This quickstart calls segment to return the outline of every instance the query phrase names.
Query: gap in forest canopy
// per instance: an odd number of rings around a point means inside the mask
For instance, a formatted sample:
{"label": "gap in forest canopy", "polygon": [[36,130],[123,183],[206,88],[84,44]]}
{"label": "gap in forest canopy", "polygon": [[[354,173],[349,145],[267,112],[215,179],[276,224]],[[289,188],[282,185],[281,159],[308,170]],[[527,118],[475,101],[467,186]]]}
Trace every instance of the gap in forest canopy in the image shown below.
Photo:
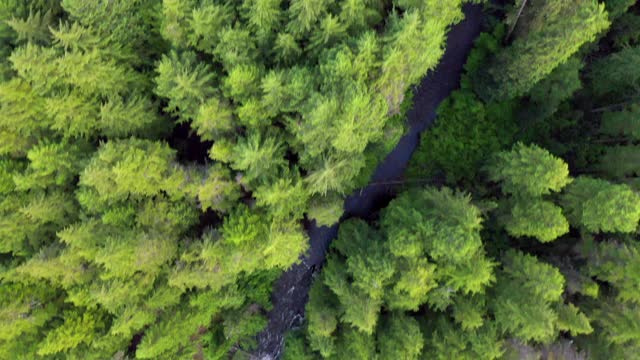
{"label": "gap in forest canopy", "polygon": [[210,141],[202,141],[188,123],[182,123],[177,123],[168,139],[169,144],[172,148],[177,150],[177,158],[181,163],[188,162],[195,162],[199,164],[205,164],[209,161],[208,152],[214,142]]}

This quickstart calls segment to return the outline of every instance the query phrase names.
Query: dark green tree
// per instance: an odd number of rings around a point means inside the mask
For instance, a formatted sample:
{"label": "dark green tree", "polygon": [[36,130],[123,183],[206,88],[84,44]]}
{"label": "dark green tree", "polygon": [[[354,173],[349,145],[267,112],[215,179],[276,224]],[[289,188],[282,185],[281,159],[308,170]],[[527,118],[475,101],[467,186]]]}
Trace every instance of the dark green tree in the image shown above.
{"label": "dark green tree", "polygon": [[593,0],[574,0],[570,1],[550,0],[529,1],[525,6],[521,17],[518,21],[513,42],[499,51],[485,69],[478,70],[474,87],[480,96],[486,100],[510,99],[524,95],[538,82],[553,71],[556,67],[569,59],[583,44],[594,40],[598,34],[609,26],[605,6]]}

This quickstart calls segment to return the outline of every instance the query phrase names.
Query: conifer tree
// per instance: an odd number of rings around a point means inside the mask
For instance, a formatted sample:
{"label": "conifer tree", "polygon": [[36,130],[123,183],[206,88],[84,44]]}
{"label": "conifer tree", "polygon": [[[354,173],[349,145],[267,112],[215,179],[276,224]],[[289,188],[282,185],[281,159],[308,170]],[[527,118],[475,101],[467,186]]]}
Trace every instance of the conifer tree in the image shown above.
{"label": "conifer tree", "polygon": [[640,60],[640,46],[634,47],[629,47],[593,62],[591,65],[588,77],[591,82],[591,87],[595,95],[601,97],[607,95],[627,97],[637,96],[640,76],[636,70]]}
{"label": "conifer tree", "polygon": [[384,318],[380,325],[380,330],[377,334],[377,341],[379,350],[379,358],[384,360],[399,359],[418,359],[424,345],[422,335],[417,321],[410,316],[397,314],[391,314]]}
{"label": "conifer tree", "polygon": [[[300,258],[310,243],[300,220],[305,217],[330,226],[342,217],[343,196],[367,180],[379,160],[395,145],[402,133],[407,91],[438,63],[449,26],[462,19],[462,1],[250,0],[242,1],[146,0],[124,1],[38,0],[30,1],[0,0],[0,293],[0,358],[58,358],[81,359],[125,358],[176,359],[196,356],[225,357],[230,349],[251,349],[253,335],[265,326],[272,281]],[[495,262],[486,256],[481,242],[481,211],[463,194],[429,188],[396,201],[379,229],[355,220],[345,224],[313,296],[324,295],[308,305],[313,350],[337,359],[417,359],[423,352],[423,327],[407,311],[442,311],[455,305],[458,322],[481,333],[481,308],[477,309],[460,299],[468,294],[480,298],[494,279]],[[187,161],[194,153],[173,149],[186,128],[189,136],[213,144],[206,161],[197,164]]]}
{"label": "conifer tree", "polygon": [[568,166],[563,160],[552,155],[547,151],[535,145],[527,146],[518,142],[511,151],[498,153],[488,167],[488,174],[491,181],[502,183],[502,191],[507,194],[511,194],[515,196],[540,196],[559,191],[570,182]]}
{"label": "conifer tree", "polygon": [[102,201],[117,200],[130,196],[152,196],[164,191],[180,199],[185,196],[184,190],[185,174],[184,170],[175,163],[175,151],[166,144],[132,138],[127,140],[107,142],[101,146],[99,150],[86,167],[81,175],[80,184],[95,190]]}
{"label": "conifer tree", "polygon": [[582,227],[591,232],[634,232],[637,228],[640,217],[640,196],[627,185],[610,183],[604,180],[586,177],[578,177],[567,189],[563,197],[563,207],[570,222],[575,226]]}
{"label": "conifer tree", "polygon": [[575,53],[583,44],[594,40],[598,34],[609,26],[605,5],[593,0],[574,0],[570,1],[551,0],[529,1],[517,26],[514,40],[511,45],[500,50],[491,61],[486,70],[482,70],[476,77],[475,91],[485,100],[511,99],[524,95],[538,82]]}
{"label": "conifer tree", "polygon": [[451,322],[443,316],[439,316],[432,320],[433,326],[428,327],[428,332],[425,333],[425,347],[423,351],[423,356],[427,356],[434,359],[443,360],[452,358],[468,360],[477,359],[485,359],[490,360],[502,358],[505,351],[502,339],[501,341],[499,331],[495,325],[486,325],[476,330],[468,331],[461,331]]}
{"label": "conifer tree", "polygon": [[588,255],[589,262],[587,268],[588,274],[608,283],[615,288],[617,293],[616,299],[621,302],[640,303],[640,292],[637,279],[633,276],[628,276],[628,274],[634,274],[640,264],[640,250],[635,242],[630,244],[613,241],[609,241],[597,244],[592,253]]}
{"label": "conifer tree", "polygon": [[611,111],[603,113],[600,131],[600,133],[610,136],[617,139],[620,135],[629,139],[636,140],[640,139],[640,106],[634,105],[622,111]]}
{"label": "conifer tree", "polygon": [[158,66],[158,71],[159,75],[156,79],[156,94],[170,99],[166,110],[181,117],[185,121],[195,119],[198,114],[200,106],[203,102],[213,94],[214,89],[210,83],[214,76],[205,65],[197,62],[195,53],[191,52],[184,52],[179,54],[173,50],[168,56],[164,55]]}
{"label": "conifer tree", "polygon": [[622,145],[620,146],[616,146],[608,147],[597,165],[597,169],[603,173],[616,179],[624,179],[628,177],[635,177],[640,175],[640,146],[636,145]]}
{"label": "conifer tree", "polygon": [[515,237],[528,236],[534,237],[542,242],[549,242],[569,232],[569,224],[562,213],[562,209],[551,202],[540,200],[525,201],[513,203],[509,213],[504,220],[505,228],[509,234]]}
{"label": "conifer tree", "polygon": [[216,211],[225,212],[232,208],[241,195],[240,191],[240,187],[231,177],[230,171],[222,166],[212,166],[208,171],[207,177],[203,179],[201,184],[198,189],[198,198],[203,210],[211,209]]}
{"label": "conifer tree", "polygon": [[[532,256],[513,251],[504,256],[504,267],[502,272],[498,274],[495,292],[496,299],[491,303],[496,322],[502,330],[524,341],[533,340],[544,343],[549,343],[557,337],[558,330],[571,331],[575,333],[589,333],[593,331],[585,315],[565,310],[565,306],[572,305],[557,304],[562,301],[565,279],[557,269],[550,265],[541,262]],[[567,319],[568,314],[578,318],[578,322]],[[559,306],[561,310],[557,310],[555,306]]]}

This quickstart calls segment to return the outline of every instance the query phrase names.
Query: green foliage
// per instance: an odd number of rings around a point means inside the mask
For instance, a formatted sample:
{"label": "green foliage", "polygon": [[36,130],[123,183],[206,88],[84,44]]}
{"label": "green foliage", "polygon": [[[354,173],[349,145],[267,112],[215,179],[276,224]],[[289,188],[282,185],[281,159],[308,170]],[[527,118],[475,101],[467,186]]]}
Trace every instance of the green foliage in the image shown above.
{"label": "green foliage", "polygon": [[362,360],[374,358],[376,354],[375,338],[371,335],[360,332],[352,328],[348,328],[344,330],[338,343],[338,349],[337,354],[338,358],[342,360],[355,359]]}
{"label": "green foliage", "polygon": [[[327,226],[342,217],[343,195],[366,182],[378,162],[393,148],[404,131],[405,95],[439,60],[449,25],[462,19],[461,2],[398,5],[397,10],[380,1],[317,2],[291,1],[198,2],[189,0],[81,1],[77,0],[24,2],[0,0],[0,163],[1,280],[46,305],[29,304],[29,315],[20,296],[6,304],[10,312],[20,307],[19,320],[6,324],[12,339],[0,342],[0,357],[55,357],[93,359],[124,356],[133,336],[143,334],[135,355],[139,358],[184,358],[201,349],[212,357],[221,357],[231,348],[251,349],[250,337],[264,326],[264,318],[254,304],[269,309],[269,293],[274,276],[296,262],[309,245],[301,221],[305,216]],[[377,331],[376,304],[391,296],[396,307],[414,307],[435,284],[435,266],[425,258],[386,264],[382,257],[358,259],[346,267],[360,290],[341,292],[343,298],[368,305],[341,312],[352,322]],[[171,149],[184,141],[170,131],[176,121],[189,123],[191,137],[214,142],[209,154],[214,163],[188,164],[192,151]],[[340,356],[367,356],[378,352],[375,336],[341,328]],[[366,291],[380,274],[399,280],[392,292]],[[53,289],[42,301],[35,294],[42,289]],[[411,301],[403,301],[403,293],[411,294]],[[53,314],[69,314],[63,321]]]}
{"label": "green foliage", "polygon": [[221,166],[213,166],[209,168],[207,176],[203,181],[198,190],[198,198],[203,210],[210,209],[223,212],[227,211],[232,208],[240,197],[240,187],[232,178],[229,170]]}
{"label": "green foliage", "polygon": [[6,342],[15,341],[22,336],[28,336],[28,334],[37,334],[38,330],[44,326],[46,322],[55,316],[58,310],[60,299],[60,293],[56,289],[41,287],[25,284],[6,282],[0,290],[2,294],[2,310],[0,313],[0,320],[2,324],[0,332],[0,342]]}
{"label": "green foliage", "polygon": [[[516,1],[507,20],[515,25],[511,44],[503,45],[506,27],[502,25],[479,39],[468,61],[460,91],[454,92],[440,107],[434,129],[422,135],[422,143],[408,172],[411,179],[444,175],[447,181],[471,190],[476,201],[447,189],[407,189],[382,210],[379,219],[370,225],[351,219],[342,223],[329,260],[310,295],[308,341],[315,355],[330,359],[400,358],[469,359],[585,357],[604,358],[633,358],[640,349],[637,322],[637,238],[638,214],[636,110],[634,103],[637,71],[629,68],[633,61],[615,63],[608,51],[626,49],[616,38],[619,26],[599,44],[589,44],[609,24],[603,6],[594,1]],[[630,3],[626,1],[605,1],[613,19],[631,18],[632,13],[621,15]],[[392,319],[420,320],[419,333],[408,323],[396,331]],[[336,112],[337,102],[328,99],[318,114]],[[397,4],[401,9],[420,7],[415,2],[403,1]],[[504,151],[517,139],[527,144],[544,144],[549,150],[519,142],[509,151]],[[601,174],[619,183],[583,176]],[[329,134],[315,133],[311,137],[331,141]],[[569,168],[582,176],[572,179]],[[479,98],[468,92],[472,88],[479,92]],[[494,259],[485,256],[485,246]],[[478,176],[481,168],[488,178]],[[331,189],[340,189],[337,180]],[[523,13],[515,15],[523,3]]]}
{"label": "green foliage", "polygon": [[532,2],[525,10],[518,24],[514,39],[510,46],[500,49],[488,65],[487,71],[476,77],[474,89],[484,100],[512,99],[526,94],[532,87],[578,51],[582,45],[594,40],[598,34],[610,25],[604,5],[592,0],[577,0],[567,1],[547,0]]}
{"label": "green foliage", "polygon": [[616,138],[620,136],[636,140],[640,139],[640,106],[635,105],[623,111],[619,111],[605,112],[602,117],[600,132],[603,134]]}
{"label": "green foliage", "polygon": [[377,342],[380,350],[379,359],[389,360],[394,359],[418,359],[424,345],[421,332],[417,321],[408,315],[392,314],[384,319],[380,326],[380,330],[377,334]]}
{"label": "green foliage", "polygon": [[589,256],[588,274],[608,283],[616,289],[617,293],[617,301],[624,302],[640,303],[640,290],[637,278],[627,275],[636,273],[640,264],[640,250],[637,243],[626,244],[611,241],[598,244],[594,250]]}
{"label": "green foliage", "polygon": [[[584,65],[583,61],[577,56],[573,56],[565,62],[559,65],[548,75],[531,88],[529,92],[529,103],[527,107],[518,113],[523,130],[533,127],[545,120],[558,113],[563,103],[571,98],[583,85],[580,76],[580,72]],[[537,138],[543,138],[542,135]]]}
{"label": "green foliage", "polygon": [[438,108],[435,126],[421,137],[420,145],[411,160],[408,172],[408,177],[420,179],[431,176],[440,172],[445,174],[448,183],[455,184],[462,180],[473,181],[479,168],[490,155],[510,144],[514,135],[514,126],[512,118],[514,109],[513,104],[508,102],[500,103],[494,103],[486,105],[479,101],[474,94],[468,91],[454,91]]}
{"label": "green foliage", "polygon": [[460,331],[449,321],[442,316],[437,317],[439,318],[433,320],[433,324],[429,326],[429,331],[425,337],[425,347],[423,357],[427,357],[442,360],[454,358],[468,360],[477,359],[490,360],[502,358],[504,351],[496,326],[486,325],[479,329],[470,331]]}
{"label": "green foliage", "polygon": [[[362,221],[355,220],[344,224],[340,228],[339,239],[332,245],[343,254],[358,250],[368,249],[369,254],[352,257],[345,263],[335,259],[327,263],[325,270],[325,283],[344,306],[344,314],[340,317],[343,321],[368,334],[372,334],[376,325],[384,293],[384,287],[389,284],[394,271],[393,264],[385,253],[382,241],[377,234]],[[373,242],[369,244],[364,242],[368,240]]]}
{"label": "green foliage", "polygon": [[505,37],[507,29],[506,24],[499,23],[495,26],[491,32],[481,32],[474,42],[474,46],[471,50],[464,66],[465,73],[461,76],[461,88],[468,90],[472,90],[473,88],[472,79],[473,75],[483,70],[483,66],[492,55],[499,50],[502,44],[501,40]]}
{"label": "green foliage", "polygon": [[630,46],[634,46],[640,44],[640,16],[632,13],[623,13],[612,25],[611,34],[614,44],[619,50]]}
{"label": "green foliage", "polygon": [[[434,33],[443,24],[455,23],[461,19],[460,2],[454,1],[439,5],[432,3],[430,9],[423,15],[427,21],[423,23],[420,12],[416,9],[409,9],[400,19],[397,15],[391,17],[389,38],[393,40],[383,50],[384,54],[382,60],[382,73],[377,85],[389,105],[391,112],[397,112],[402,101],[407,85],[415,83],[423,76],[426,71],[437,63],[437,59],[442,55],[442,44],[444,40],[444,32]],[[430,16],[437,14],[437,18]]]}
{"label": "green foliage", "polygon": [[236,245],[238,245],[249,242],[255,242],[258,238],[260,236],[266,233],[266,226],[267,226],[260,215],[252,212],[246,207],[242,206],[237,208],[237,210],[231,213],[221,230],[221,234],[225,242]]}
{"label": "green foliage", "polygon": [[[340,225],[338,237],[332,244],[335,253],[331,254],[321,276],[313,285],[307,307],[309,346],[325,358],[338,357],[371,358],[377,348],[378,357],[388,359],[400,358],[417,359],[423,346],[422,333],[416,321],[401,311],[415,311],[426,304],[441,311],[453,302],[451,298],[454,294],[480,294],[494,280],[493,263],[485,257],[480,238],[481,221],[480,210],[471,204],[468,196],[446,189],[427,188],[403,194],[392,202],[382,215],[380,231],[371,227],[361,220],[347,220]],[[390,316],[385,310],[396,311]]]}
{"label": "green foliage", "polygon": [[18,42],[24,41],[42,43],[48,43],[50,39],[50,33],[48,27],[53,21],[54,15],[51,9],[44,13],[30,11],[29,16],[25,19],[14,18],[7,21],[7,25],[14,31],[17,33],[17,38]]}
{"label": "green foliage", "polygon": [[150,99],[134,94],[131,98],[125,99],[116,97],[110,98],[104,103],[100,107],[98,115],[99,119],[99,125],[104,135],[112,138],[125,137],[131,135],[140,135],[144,137],[151,135],[162,134],[167,131],[167,124],[155,112],[155,104]]}
{"label": "green foliage", "polygon": [[491,305],[497,323],[502,330],[524,341],[532,340],[544,343],[549,343],[557,337],[558,330],[569,331],[573,333],[589,333],[593,330],[583,314],[578,314],[572,305],[559,304],[557,309],[553,307],[562,300],[561,296],[564,289],[565,280],[558,270],[550,265],[538,261],[535,257],[518,252],[510,252],[504,256],[504,267],[498,277],[494,302]]}
{"label": "green foliage", "polygon": [[308,320],[308,334],[311,348],[320,353],[323,357],[328,357],[335,353],[335,342],[331,337],[336,330],[338,325],[338,318],[341,314],[337,308],[337,300],[323,281],[315,281],[310,290],[309,295],[309,301],[307,304],[306,309]]}
{"label": "green foliage", "polygon": [[318,226],[329,226],[338,222],[343,212],[343,201],[341,197],[335,194],[332,194],[322,197],[317,196],[310,201],[308,212],[308,217],[315,220]]}
{"label": "green foliage", "polygon": [[38,350],[38,355],[43,356],[63,352],[76,347],[80,344],[88,344],[94,340],[95,333],[105,326],[101,317],[102,314],[87,311],[81,314],[75,313],[66,313],[64,319],[64,323],[49,333],[43,343]]}
{"label": "green foliage", "polygon": [[305,341],[304,334],[299,331],[290,331],[287,335],[285,341],[284,347],[283,360],[313,360],[317,358],[315,357],[311,351]]}
{"label": "green foliage", "polygon": [[308,175],[306,179],[311,193],[326,196],[329,192],[337,193],[344,196],[352,186],[347,185],[354,180],[363,166],[364,159],[359,159],[355,158],[355,164],[346,159],[324,158],[321,163],[319,168]]}
{"label": "green foliage", "polygon": [[575,226],[583,227],[587,230],[593,232],[635,232],[640,218],[640,196],[627,185],[610,183],[604,180],[585,177],[578,177],[567,189],[563,197],[563,207],[570,222]]}
{"label": "green foliage", "polygon": [[158,76],[156,79],[157,86],[155,91],[159,95],[170,99],[166,110],[171,113],[180,116],[183,121],[195,119],[198,114],[200,105],[209,97],[214,94],[214,89],[210,83],[214,76],[205,65],[197,62],[196,54],[192,52],[184,52],[179,54],[173,50],[168,56],[164,55],[158,66]]}
{"label": "green foliage", "polygon": [[[392,250],[395,246],[394,242],[404,241],[404,231],[418,235],[405,240],[424,244],[423,250],[436,260],[442,259],[446,261],[459,262],[477,252],[481,247],[479,232],[481,228],[481,219],[479,209],[472,205],[469,196],[459,193],[455,193],[449,189],[445,188],[441,190],[429,189],[415,193],[409,192],[394,200],[389,208],[382,214],[382,226],[387,230]],[[418,222],[404,216],[405,211],[414,211],[420,217]],[[422,251],[411,254],[402,251],[393,253],[397,256],[411,256],[419,255]],[[404,243],[400,248],[406,248],[408,244]],[[414,248],[419,245],[415,244],[409,248]]]}
{"label": "green foliage", "polygon": [[10,81],[0,83],[0,107],[3,111],[3,116],[0,122],[0,135],[3,141],[0,147],[0,155],[23,156],[28,150],[37,140],[38,135],[44,132],[48,124],[45,120],[45,104],[43,99],[35,94],[31,86],[27,83],[19,79],[14,78]]}
{"label": "green foliage", "polygon": [[612,96],[622,96],[626,97],[637,94],[640,78],[640,74],[635,70],[640,62],[640,46],[626,48],[618,52],[609,55],[592,63],[589,70],[588,78],[591,82],[591,87],[594,95],[601,97],[607,95]]}
{"label": "green foliage", "polygon": [[[463,1],[293,0],[200,1],[192,0],[85,1],[81,0],[0,1],[0,358],[42,359],[171,359],[244,357],[256,346],[254,334],[264,329],[274,280],[306,251],[310,244],[301,220],[305,218],[331,226],[342,217],[343,196],[366,183],[379,162],[395,146],[403,132],[412,87],[439,62],[449,26],[461,20]],[[637,189],[637,109],[630,102],[637,91],[635,14],[622,14],[631,4],[628,0],[605,1],[615,27],[594,56],[579,58],[592,48],[583,47],[609,24],[602,6],[592,0],[530,1],[516,25],[511,44],[502,48],[506,25],[481,36],[467,64],[462,86],[440,107],[435,128],[424,136],[409,176],[420,179],[442,173],[450,184],[469,185],[477,204],[466,192],[431,187],[410,190],[395,198],[372,225],[353,218],[342,223],[323,272],[315,280],[307,307],[306,337],[289,340],[286,357],[300,359],[497,359],[516,341],[551,343],[561,331],[595,354],[610,354],[612,358],[633,358],[638,352],[638,251],[635,238],[640,211]],[[502,152],[517,137],[529,143],[568,143],[550,148],[582,173],[602,173],[628,186],[580,176],[571,184],[567,164],[536,146],[517,145],[512,152]],[[481,183],[480,167],[496,153],[488,177],[502,189]],[[209,159],[200,159],[201,146],[209,147]],[[593,232],[624,233],[608,239]],[[593,139],[608,146],[585,146]]]}
{"label": "green foliage", "polygon": [[561,208],[550,202],[542,200],[535,200],[526,202],[516,202],[511,208],[510,213],[504,221],[505,228],[508,233],[514,237],[529,236],[533,237],[542,242],[549,242],[569,232],[569,224],[563,215]]}
{"label": "green foliage", "polygon": [[191,337],[200,326],[207,326],[211,321],[212,316],[222,308],[236,308],[242,305],[243,296],[238,293],[237,289],[229,288],[223,293],[215,293],[211,291],[201,292],[193,296],[193,300],[175,307],[171,310],[164,313],[159,321],[145,331],[145,335],[136,351],[136,357],[144,359],[176,356],[189,356],[196,352]]}
{"label": "green foliage", "polygon": [[98,151],[81,174],[80,184],[96,191],[99,200],[105,201],[122,199],[128,196],[152,196],[164,191],[178,198],[185,196],[182,186],[185,179],[184,171],[175,162],[175,151],[166,144],[132,138],[127,140],[106,142]]}
{"label": "green foliage", "polygon": [[547,151],[535,145],[527,146],[518,142],[510,152],[501,152],[497,154],[488,167],[488,176],[491,181],[500,182],[504,193],[516,196],[537,196],[544,195],[559,191],[570,182],[568,165],[561,159],[555,157]]}
{"label": "green foliage", "polygon": [[610,15],[610,18],[614,19],[625,13],[629,7],[630,7],[636,3],[632,0],[608,0],[604,1],[606,9]]}
{"label": "green foliage", "polygon": [[76,144],[52,143],[45,142],[41,144],[36,145],[27,152],[27,157],[29,161],[29,165],[24,173],[14,175],[14,180],[16,188],[20,190],[41,189],[53,186],[68,186],[80,172],[86,162],[82,153],[83,147]]}
{"label": "green foliage", "polygon": [[241,139],[234,148],[234,157],[231,164],[232,168],[243,172],[243,182],[250,184],[261,181],[266,182],[275,180],[279,171],[285,167],[287,163],[284,157],[284,148],[283,144],[277,136],[263,136],[259,133],[254,132],[246,138]]}
{"label": "green foliage", "polygon": [[[299,178],[292,179],[283,177],[279,179],[273,184],[260,186],[255,192],[256,202],[259,206],[273,209],[272,213],[275,218],[284,220],[293,218],[294,219],[300,219],[306,211],[306,207],[308,203],[308,195],[303,183]],[[341,207],[339,212],[341,213]]]}
{"label": "green foliage", "polygon": [[608,147],[597,165],[597,169],[603,173],[616,179],[623,179],[626,177],[633,177],[640,176],[640,146],[636,145],[623,145],[619,146]]}
{"label": "green foliage", "polygon": [[214,140],[230,133],[234,130],[234,120],[233,115],[227,104],[226,104],[215,98],[209,98],[199,109],[197,116],[193,120],[192,125],[202,140]]}
{"label": "green foliage", "polygon": [[608,356],[625,357],[632,356],[640,347],[640,330],[638,327],[638,304],[617,302],[610,298],[605,298],[600,301],[599,305],[593,312],[594,321],[597,325],[598,335],[595,339],[589,338],[590,343],[584,342],[586,348],[597,356]]}

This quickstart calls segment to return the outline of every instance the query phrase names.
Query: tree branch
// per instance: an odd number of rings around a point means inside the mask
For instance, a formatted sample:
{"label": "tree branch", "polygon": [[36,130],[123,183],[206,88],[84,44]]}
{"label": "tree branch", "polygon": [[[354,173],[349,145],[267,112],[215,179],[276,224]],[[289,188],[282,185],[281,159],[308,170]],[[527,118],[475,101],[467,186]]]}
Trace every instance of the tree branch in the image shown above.
{"label": "tree branch", "polygon": [[525,6],[527,2],[527,0],[523,0],[521,5],[519,9],[515,19],[509,30],[505,39],[505,41],[508,41],[513,32],[514,31],[519,19],[521,16],[523,12]]}
{"label": "tree branch", "polygon": [[620,103],[609,105],[591,110],[592,113],[603,112],[616,108],[626,105],[632,104],[636,102],[640,101],[640,98],[634,98],[621,103]]}

